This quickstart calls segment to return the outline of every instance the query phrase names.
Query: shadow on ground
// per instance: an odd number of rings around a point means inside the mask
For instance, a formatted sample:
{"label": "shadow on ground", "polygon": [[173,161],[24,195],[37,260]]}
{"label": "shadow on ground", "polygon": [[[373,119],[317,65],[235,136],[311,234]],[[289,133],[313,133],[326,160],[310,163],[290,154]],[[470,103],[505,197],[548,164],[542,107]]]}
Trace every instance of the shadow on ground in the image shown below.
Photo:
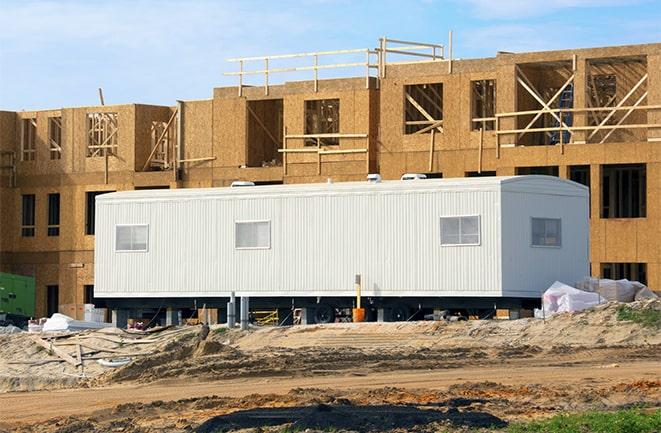
{"label": "shadow on ground", "polygon": [[438,405],[420,406],[382,405],[356,406],[348,404],[334,405],[319,404],[312,406],[281,408],[259,408],[234,412],[230,414],[214,417],[206,421],[196,429],[196,433],[214,433],[240,429],[278,426],[291,423],[297,430],[312,429],[326,430],[341,429],[352,430],[361,432],[377,430],[381,431],[398,428],[409,429],[435,422],[445,422],[456,426],[475,427],[503,427],[507,425],[505,421],[488,413],[472,411],[460,411],[452,406],[444,411],[438,409]]}

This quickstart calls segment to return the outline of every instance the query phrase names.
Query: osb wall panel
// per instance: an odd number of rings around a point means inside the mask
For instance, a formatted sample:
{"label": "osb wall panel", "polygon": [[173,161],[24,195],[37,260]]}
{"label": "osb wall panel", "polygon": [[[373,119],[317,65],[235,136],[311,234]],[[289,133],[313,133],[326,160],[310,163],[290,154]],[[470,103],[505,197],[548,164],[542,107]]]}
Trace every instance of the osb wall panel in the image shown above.
{"label": "osb wall panel", "polygon": [[212,165],[215,167],[238,167],[246,165],[246,149],[247,135],[246,137],[247,116],[246,99],[235,96],[229,99],[213,99],[213,148],[214,154],[217,158]]}
{"label": "osb wall panel", "polygon": [[16,129],[16,112],[0,111],[0,150],[11,150],[18,151]]}
{"label": "osb wall panel", "polygon": [[[183,151],[181,152],[183,159],[202,158],[216,156],[212,145],[213,133],[213,104],[212,100],[205,100],[201,101],[187,101],[183,103]],[[210,169],[217,161],[199,162],[183,163],[184,177],[186,180],[192,174],[192,169],[203,168]]]}
{"label": "osb wall panel", "polygon": [[[648,88],[647,105],[661,105],[661,54],[647,56],[648,66]],[[648,122],[654,124],[661,124],[661,110],[650,110],[647,115],[648,117]],[[651,129],[647,131],[648,138],[652,138],[661,139],[661,128],[656,129]]]}

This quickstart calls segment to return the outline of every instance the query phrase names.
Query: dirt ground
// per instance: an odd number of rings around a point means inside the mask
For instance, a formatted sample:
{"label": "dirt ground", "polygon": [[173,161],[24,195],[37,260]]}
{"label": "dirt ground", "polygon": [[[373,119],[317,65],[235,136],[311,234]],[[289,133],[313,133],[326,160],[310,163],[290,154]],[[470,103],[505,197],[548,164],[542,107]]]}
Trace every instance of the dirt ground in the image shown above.
{"label": "dirt ground", "polygon": [[[391,323],[342,324],[260,328],[245,332],[216,327],[201,341],[196,327],[170,329],[138,339],[129,338],[116,329],[57,339],[57,346],[70,347],[72,356],[77,343],[89,346],[82,358],[95,356],[89,347],[134,353],[131,364],[110,370],[89,359],[80,368],[61,361],[47,350],[36,350],[32,335],[0,335],[0,384],[5,392],[0,394],[0,432],[151,432],[280,431],[286,427],[303,430],[379,432],[495,430],[510,423],[550,416],[561,412],[661,406],[661,330],[616,319],[617,305],[609,304],[590,311],[556,316],[547,320]],[[661,310],[660,301],[634,304],[634,308]]]}

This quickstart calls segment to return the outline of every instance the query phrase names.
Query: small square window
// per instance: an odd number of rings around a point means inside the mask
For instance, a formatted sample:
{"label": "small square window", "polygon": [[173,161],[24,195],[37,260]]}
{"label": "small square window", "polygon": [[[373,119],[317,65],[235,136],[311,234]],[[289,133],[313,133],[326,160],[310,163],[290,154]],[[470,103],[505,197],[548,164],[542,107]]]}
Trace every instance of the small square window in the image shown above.
{"label": "small square window", "polygon": [[118,225],[116,228],[116,240],[115,251],[119,252],[128,251],[140,251],[144,252],[148,250],[148,225]]}
{"label": "small square window", "polygon": [[270,221],[254,221],[238,222],[235,222],[235,249],[270,249],[271,243],[271,225]]}
{"label": "small square window", "polygon": [[532,246],[553,247],[561,247],[561,219],[541,218],[532,218]]}
{"label": "small square window", "polygon": [[480,216],[463,216],[461,217],[442,217],[440,220],[441,244],[445,246],[450,245],[480,245]]}

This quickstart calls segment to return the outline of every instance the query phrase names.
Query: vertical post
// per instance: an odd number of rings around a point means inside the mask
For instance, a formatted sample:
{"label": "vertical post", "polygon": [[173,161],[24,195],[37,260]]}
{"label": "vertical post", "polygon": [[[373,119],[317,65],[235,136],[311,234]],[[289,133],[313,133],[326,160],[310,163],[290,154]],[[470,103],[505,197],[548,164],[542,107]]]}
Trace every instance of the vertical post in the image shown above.
{"label": "vertical post", "polygon": [[369,77],[370,69],[370,50],[368,49],[366,49],[366,61],[365,65],[366,73],[366,89],[369,89],[369,81],[370,75]]}
{"label": "vertical post", "polygon": [[108,165],[108,148],[104,149],[103,148],[104,154],[104,183],[107,185],[109,181]]}
{"label": "vertical post", "polygon": [[321,161],[320,146],[321,140],[318,136],[316,139],[317,145],[317,167],[318,175],[321,175]]}
{"label": "vertical post", "polygon": [[269,93],[269,59],[267,58],[265,58],[265,95],[268,95]]}
{"label": "vertical post", "polygon": [[249,325],[249,298],[243,295],[240,299],[240,314],[241,312],[240,321],[240,330],[247,330]]}
{"label": "vertical post", "polygon": [[558,110],[560,111],[558,112],[560,121],[559,122],[559,142],[560,146],[561,154],[564,154],[564,131],[562,123],[563,123],[563,115],[562,110]]}
{"label": "vertical post", "polygon": [[230,298],[230,302],[227,303],[227,324],[228,328],[234,328],[236,324],[236,312],[235,293],[231,292]]}
{"label": "vertical post", "polygon": [[239,62],[240,68],[239,81],[238,96],[240,97],[242,96],[243,76],[243,60],[240,60]]}
{"label": "vertical post", "polygon": [[315,54],[314,57],[314,92],[316,93],[318,90],[318,55]]}
{"label": "vertical post", "polygon": [[[283,151],[284,151],[282,156],[283,164],[283,176],[287,174],[287,128],[288,127],[284,126],[283,131]],[[284,124],[284,119],[283,122]]]}
{"label": "vertical post", "polygon": [[385,36],[380,39],[380,63],[379,74],[381,78],[385,78],[386,74],[386,54],[387,40]]}
{"label": "vertical post", "polygon": [[496,158],[500,160],[500,135],[498,134],[499,128],[499,118],[497,115],[495,118],[494,124],[495,123],[494,127],[495,131],[496,149]]}
{"label": "vertical post", "polygon": [[359,309],[361,308],[361,275],[356,273],[355,277],[355,281],[356,299],[356,308]]}
{"label": "vertical post", "polygon": [[482,173],[482,165],[483,149],[484,133],[484,129],[480,127],[480,138],[479,145],[478,166],[478,173]]}
{"label": "vertical post", "polygon": [[436,127],[431,130],[430,136],[430,140],[429,159],[429,172],[433,172],[434,153],[435,141],[435,135]]}
{"label": "vertical post", "polygon": [[183,110],[184,106],[184,102],[178,99],[177,104],[177,127],[176,142],[174,147],[173,164],[173,178],[174,182],[178,182],[179,162],[181,158],[180,153],[183,147],[182,144],[183,144],[184,120]]}
{"label": "vertical post", "polygon": [[448,63],[448,73],[452,73],[452,63],[453,51],[452,42],[453,44],[452,38],[453,34],[451,29],[449,32],[448,52],[449,56]]}

